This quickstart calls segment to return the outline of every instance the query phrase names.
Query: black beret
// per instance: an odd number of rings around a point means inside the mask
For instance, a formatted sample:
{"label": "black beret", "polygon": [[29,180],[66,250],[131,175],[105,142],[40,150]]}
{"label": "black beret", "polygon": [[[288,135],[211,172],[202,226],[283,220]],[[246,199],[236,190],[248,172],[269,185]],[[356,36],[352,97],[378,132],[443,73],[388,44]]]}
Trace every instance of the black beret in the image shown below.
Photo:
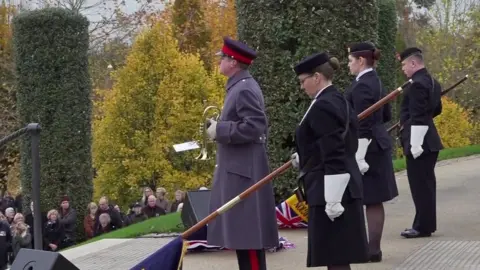
{"label": "black beret", "polygon": [[217,55],[225,54],[233,58],[234,59],[246,64],[251,64],[253,60],[257,58],[257,53],[252,49],[245,44],[239,41],[231,39],[232,38],[226,37],[224,39],[224,44],[222,49],[221,52],[218,52]]}
{"label": "black beret", "polygon": [[399,55],[399,60],[402,61],[411,56],[415,54],[422,54],[422,52],[419,48],[415,47],[411,47],[406,49]]}
{"label": "black beret", "polygon": [[375,49],[375,47],[373,43],[369,42],[359,42],[361,43],[356,43],[351,45],[349,48],[349,53],[361,52],[370,51],[374,51]]}
{"label": "black beret", "polygon": [[301,74],[307,73],[311,73],[315,68],[329,61],[330,57],[325,53],[317,53],[306,57],[294,67],[294,70],[297,76]]}

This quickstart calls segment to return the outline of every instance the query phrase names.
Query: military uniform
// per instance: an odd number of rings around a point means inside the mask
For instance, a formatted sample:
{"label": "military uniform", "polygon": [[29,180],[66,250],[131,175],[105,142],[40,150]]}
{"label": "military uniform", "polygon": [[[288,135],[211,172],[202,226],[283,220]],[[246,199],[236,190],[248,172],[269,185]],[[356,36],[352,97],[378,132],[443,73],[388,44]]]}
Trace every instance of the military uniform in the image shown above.
{"label": "military uniform", "polygon": [[[439,152],[443,147],[438,132],[434,123],[433,118],[441,113],[442,109],[441,98],[441,86],[424,67],[415,72],[411,77],[413,83],[406,91],[401,105],[400,120],[401,130],[400,134],[402,146],[406,157],[407,174],[411,192],[415,206],[416,212],[412,228],[402,232],[402,236],[409,238],[429,236],[436,231],[436,179],[434,170],[437,160]],[[400,54],[400,60],[402,61],[415,54],[421,54],[421,50],[417,48],[409,48]],[[419,147],[423,148],[423,152],[417,157],[412,156],[412,150]]]}
{"label": "military uniform", "polygon": [[[213,212],[270,173],[266,145],[268,125],[263,95],[259,85],[247,70],[241,70],[228,79],[224,104],[219,120],[215,128],[217,148],[215,172],[211,192],[210,211]],[[278,247],[278,229],[276,221],[273,185],[269,183],[208,224],[207,240],[209,244],[236,250],[240,269],[266,269],[264,249]],[[222,50],[222,54],[235,59],[247,65],[256,57],[256,53],[245,45],[237,41],[226,38]]]}
{"label": "military uniform", "polygon": [[[295,142],[299,160],[299,168],[306,173],[302,179],[305,197],[309,210],[307,267],[313,267],[337,265],[343,265],[366,262],[368,258],[368,248],[362,198],[362,177],[355,159],[355,153],[358,147],[357,134],[358,123],[357,116],[341,93],[332,84],[319,91],[296,130]],[[343,180],[344,186],[332,192],[340,195],[337,199],[345,209],[343,214],[333,220],[326,214],[327,199],[332,191],[328,186],[335,185]],[[294,67],[297,75],[310,73],[317,67],[329,61],[328,55],[322,53],[309,56]],[[345,182],[342,176],[348,176]]]}
{"label": "military uniform", "polygon": [[[359,122],[359,128],[358,132],[359,142],[359,149],[357,152],[357,162],[359,158],[365,161],[368,166],[363,175],[363,201],[365,205],[378,204],[392,199],[398,196],[398,190],[395,178],[392,159],[392,138],[388,133],[384,124],[391,120],[391,106],[387,103],[385,106]],[[345,91],[345,95],[357,115],[376,103],[387,94],[376,71],[371,67],[359,73],[349,88]],[[358,43],[350,48],[350,53],[355,53],[369,50],[373,52],[375,47],[368,43]]]}

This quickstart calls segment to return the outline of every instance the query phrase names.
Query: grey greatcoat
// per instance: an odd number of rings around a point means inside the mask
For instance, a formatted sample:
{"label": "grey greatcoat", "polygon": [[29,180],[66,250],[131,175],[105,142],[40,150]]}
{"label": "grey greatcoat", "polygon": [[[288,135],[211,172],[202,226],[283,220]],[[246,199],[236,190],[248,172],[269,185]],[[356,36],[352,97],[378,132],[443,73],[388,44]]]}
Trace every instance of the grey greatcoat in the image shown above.
{"label": "grey greatcoat", "polygon": [[[244,70],[239,72],[229,79],[226,86],[226,95],[223,108],[216,129],[216,140],[217,144],[216,163],[210,202],[210,212],[214,211],[269,174],[269,166],[266,145],[268,126],[262,91],[248,71]],[[276,216],[273,186],[269,183],[208,224],[208,231],[207,236],[209,244],[236,250],[246,250],[271,248],[278,246],[278,231]]]}

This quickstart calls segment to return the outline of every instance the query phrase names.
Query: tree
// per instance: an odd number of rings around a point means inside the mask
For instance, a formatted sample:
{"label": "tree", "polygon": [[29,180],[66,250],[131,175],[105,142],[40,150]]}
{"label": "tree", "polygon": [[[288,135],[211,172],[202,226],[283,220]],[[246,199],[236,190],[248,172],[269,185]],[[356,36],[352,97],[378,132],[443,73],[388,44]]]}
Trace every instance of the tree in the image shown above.
{"label": "tree", "polygon": [[209,75],[203,66],[198,54],[183,53],[179,51],[177,42],[169,25],[159,22],[151,28],[140,34],[133,46],[125,65],[114,74],[115,84],[111,92],[106,96],[102,109],[104,117],[96,121],[94,127],[94,162],[98,175],[95,181],[95,197],[107,195],[121,205],[127,205],[140,197],[139,188],[146,185],[155,186],[161,185],[168,190],[191,188],[197,188],[210,182],[214,167],[214,159],[207,162],[195,161],[196,151],[175,153],[171,145],[200,138],[198,128],[202,121],[203,101],[207,100],[207,104],[220,106],[222,98],[225,79],[215,72]]}
{"label": "tree", "polygon": [[214,67],[208,52],[208,44],[211,38],[211,34],[204,17],[204,9],[201,3],[201,0],[175,0],[173,6],[172,18],[174,34],[178,41],[178,45],[181,52],[194,53],[198,52],[207,69],[210,70]]}
{"label": "tree", "polygon": [[[270,130],[268,146],[271,166],[277,167],[287,161],[294,149],[294,134],[295,128],[311,101],[299,92],[299,85],[292,68],[300,59],[315,52],[328,51],[331,55],[339,58],[343,67],[336,76],[335,83],[339,89],[344,89],[354,79],[347,74],[347,45],[352,42],[369,41],[377,43],[377,28],[378,8],[375,1],[371,0],[353,1],[348,0],[307,1],[309,0],[281,1],[267,0],[263,1],[245,0],[237,0],[237,19],[239,39],[244,41],[259,52],[259,56],[252,67],[253,76],[258,80],[264,93],[270,126]],[[292,170],[274,181],[278,201],[290,196],[296,183],[294,170]]]}
{"label": "tree", "polygon": [[467,74],[471,75],[467,81],[456,89],[448,94],[455,102],[468,109],[478,118],[480,111],[480,96],[477,90],[480,84],[479,78],[475,75],[480,71],[480,52],[478,49],[480,45],[478,26],[480,26],[480,4],[464,0],[447,0],[435,4],[429,11],[429,15],[433,24],[418,30],[418,44],[424,52],[427,66],[429,70],[440,82],[445,88],[454,83]]}
{"label": "tree", "polygon": [[[42,126],[40,149],[41,167],[41,209],[45,211],[59,207],[59,198],[65,194],[71,197],[71,205],[78,210],[84,209],[91,200],[92,192],[91,139],[91,88],[88,70],[88,20],[83,16],[60,8],[48,8],[19,14],[13,21],[14,48],[18,90],[17,95],[19,120],[22,127],[34,121]],[[21,139],[21,179],[25,197],[25,209],[27,209],[31,199],[31,165],[30,142],[28,136]],[[82,232],[84,211],[78,211],[77,228]]]}
{"label": "tree", "polygon": [[215,63],[219,58],[214,54],[219,51],[223,44],[223,37],[227,36],[236,39],[237,37],[237,28],[236,17],[235,0],[203,0],[205,19],[211,34],[211,39],[208,45],[208,53],[212,63]]}
{"label": "tree", "polygon": [[[0,86],[0,124],[0,139],[17,129],[18,125],[18,121],[16,113],[16,94],[11,40],[12,36],[11,29],[11,18],[16,14],[16,10],[13,6],[3,1],[0,7],[0,81],[2,82]],[[19,181],[18,174],[19,162],[18,141],[13,141],[6,146],[0,148],[0,196],[2,196],[7,189],[12,192],[16,192],[19,187]]]}
{"label": "tree", "polygon": [[471,144],[471,138],[473,134],[473,126],[469,119],[471,119],[470,112],[457,104],[447,97],[442,97],[442,113],[434,119],[435,124],[437,128],[443,144],[445,148],[453,148],[467,146]]}

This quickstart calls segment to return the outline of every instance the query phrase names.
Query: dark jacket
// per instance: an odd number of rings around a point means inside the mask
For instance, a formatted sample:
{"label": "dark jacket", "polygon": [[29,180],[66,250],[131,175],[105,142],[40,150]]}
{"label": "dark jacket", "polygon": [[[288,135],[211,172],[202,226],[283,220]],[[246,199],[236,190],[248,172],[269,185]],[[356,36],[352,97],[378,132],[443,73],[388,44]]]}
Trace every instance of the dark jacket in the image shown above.
{"label": "dark jacket", "polygon": [[404,91],[401,107],[400,117],[401,131],[401,140],[405,155],[410,155],[410,145],[411,125],[429,126],[422,145],[424,152],[436,152],[443,149],[443,145],[433,120],[432,119],[442,113],[441,92],[441,86],[424,67],[412,75],[413,82],[409,88]]}
{"label": "dark jacket", "polygon": [[[345,91],[345,96],[354,110],[357,116],[365,110],[377,102],[387,94],[386,90],[382,86],[381,81],[375,70],[372,70],[363,74],[358,81],[355,79],[350,88]],[[391,137],[388,133],[384,124],[391,120],[391,107],[389,102],[380,109],[359,122],[358,138],[372,139],[372,141],[367,149],[368,152],[376,152],[391,149],[393,144]]]}
{"label": "dark jacket", "polygon": [[126,226],[141,222],[147,219],[148,217],[143,213],[137,214],[133,213],[129,215],[128,215],[125,222]]}
{"label": "dark jacket", "polygon": [[122,227],[123,223],[121,219],[120,213],[116,211],[113,207],[114,206],[108,206],[110,207],[106,210],[103,210],[99,208],[96,213],[95,222],[95,231],[97,231],[98,230],[100,226],[99,217],[101,214],[105,213],[109,214],[111,221],[112,230],[115,230]]}
{"label": "dark jacket", "polygon": [[102,227],[100,223],[99,225],[96,229],[94,235],[96,237],[105,233],[107,233],[113,231],[114,229],[111,223],[106,226],[107,227]]}
{"label": "dark jacket", "polygon": [[151,207],[148,205],[142,209],[142,211],[148,218],[162,216],[160,215],[165,215],[166,213],[164,209],[160,207],[156,206],[155,207]]}
{"label": "dark jacket", "polygon": [[7,265],[8,261],[8,256],[7,258],[8,253],[11,248],[12,238],[11,232],[9,224],[3,221],[0,221],[0,269],[2,269]]}
{"label": "dark jacket", "polygon": [[355,199],[359,199],[363,197],[363,189],[362,178],[355,157],[358,146],[358,138],[357,133],[358,126],[357,115],[349,105],[349,120],[348,131],[343,139],[342,135],[346,129],[347,117],[347,101],[339,91],[333,86],[329,86],[320,93],[312,107],[306,114],[303,120],[296,129],[296,147],[300,163],[300,169],[304,170],[307,163],[311,160],[312,168],[304,177],[304,186],[307,202],[309,206],[322,206],[326,204],[324,194],[324,179],[325,175],[332,175],[345,173],[349,173],[351,177],[343,198],[344,200]]}
{"label": "dark jacket", "polygon": [[63,225],[65,233],[65,237],[71,240],[71,241],[75,241],[75,234],[76,228],[77,214],[76,210],[70,207],[66,213],[64,214],[62,209],[58,210],[60,216],[59,217],[59,223]]}
{"label": "dark jacket", "polygon": [[47,221],[44,226],[43,239],[44,250],[51,251],[53,250],[49,247],[49,244],[55,244],[58,248],[54,251],[58,251],[61,247],[62,242],[65,236],[65,233],[63,225],[57,221],[58,222],[52,223],[51,221]]}

